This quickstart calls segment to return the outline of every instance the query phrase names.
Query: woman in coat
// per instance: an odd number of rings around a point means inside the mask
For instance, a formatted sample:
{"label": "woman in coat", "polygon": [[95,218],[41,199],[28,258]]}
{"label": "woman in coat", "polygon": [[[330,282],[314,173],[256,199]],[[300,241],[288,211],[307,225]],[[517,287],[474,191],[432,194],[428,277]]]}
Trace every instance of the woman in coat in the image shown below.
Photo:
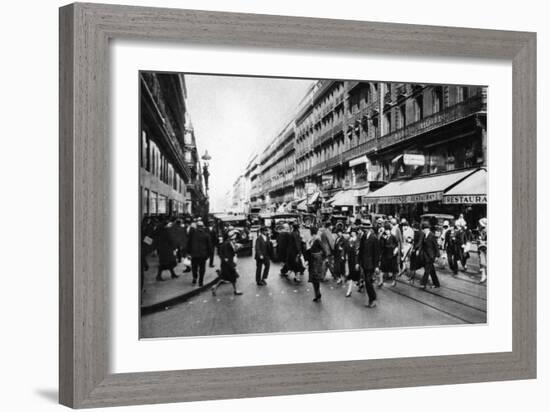
{"label": "woman in coat", "polygon": [[178,276],[174,272],[177,262],[175,253],[176,247],[173,241],[168,225],[163,223],[159,228],[155,236],[155,244],[159,258],[159,262],[156,280],[159,281],[165,280],[162,277],[162,272],[167,269],[170,273],[172,278],[177,278]]}
{"label": "woman in coat", "polygon": [[293,229],[288,240],[288,244],[286,256],[286,267],[289,271],[293,271],[295,275],[294,280],[296,282],[301,282],[301,276],[305,269],[302,264],[302,257],[303,253],[302,240],[299,230],[299,225],[293,224]]}
{"label": "woman in coat", "polygon": [[346,240],[343,236],[343,230],[341,225],[337,227],[336,238],[334,244],[333,254],[334,260],[334,277],[339,285],[343,283],[345,277],[346,269]]}
{"label": "woman in coat", "polygon": [[323,267],[323,263],[326,256],[324,250],[318,231],[317,227],[311,227],[310,229],[311,237],[306,246],[309,277],[308,282],[312,283],[315,296],[313,301],[317,302],[321,300],[320,283],[324,278]]}
{"label": "woman in coat", "polygon": [[223,283],[231,283],[233,287],[234,295],[242,295],[242,292],[238,291],[236,283],[239,276],[236,269],[236,253],[238,248],[236,242],[238,231],[233,231],[228,233],[228,237],[219,247],[219,254],[221,262],[221,270],[218,272],[220,280],[210,289],[215,297],[218,286]]}
{"label": "woman in coat", "polygon": [[399,243],[395,236],[391,233],[392,227],[390,223],[386,222],[384,226],[384,232],[380,238],[380,250],[381,254],[380,267],[380,277],[378,287],[383,286],[384,274],[392,280],[392,286],[396,286],[396,276],[398,272],[398,257]]}
{"label": "woman in coat", "polygon": [[357,236],[357,229],[353,228],[350,233],[350,237],[347,241],[345,245],[345,253],[347,258],[348,266],[348,274],[346,278],[347,286],[347,290],[346,297],[350,297],[352,292],[352,286],[354,281],[357,285],[360,281],[360,273],[358,257],[359,244],[359,240]]}

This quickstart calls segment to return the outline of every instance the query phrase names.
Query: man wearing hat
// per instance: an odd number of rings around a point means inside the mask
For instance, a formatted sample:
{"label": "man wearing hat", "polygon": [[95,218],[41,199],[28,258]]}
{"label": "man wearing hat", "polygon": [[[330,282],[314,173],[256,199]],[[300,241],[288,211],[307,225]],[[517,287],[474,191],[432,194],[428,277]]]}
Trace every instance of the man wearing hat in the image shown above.
{"label": "man wearing hat", "polygon": [[[256,281],[257,285],[261,286],[266,285],[266,280],[269,274],[270,264],[270,260],[273,256],[273,247],[269,238],[268,233],[268,228],[265,226],[260,227],[260,231],[255,243],[256,276]],[[262,266],[263,268],[263,275],[262,272]]]}
{"label": "man wearing hat", "polygon": [[366,306],[370,308],[375,307],[377,296],[373,286],[373,276],[379,269],[380,255],[379,242],[378,238],[372,229],[372,223],[368,220],[364,222],[362,228],[364,233],[360,240],[358,260],[359,262],[357,269],[362,268],[363,272],[365,289],[368,300]]}
{"label": "man wearing hat", "polygon": [[206,261],[210,255],[212,246],[209,233],[205,229],[202,219],[196,222],[197,228],[189,232],[188,247],[187,249],[191,257],[193,279],[192,284],[194,285],[198,282],[198,287],[203,286],[203,282],[204,278]]}
{"label": "man wearing hat", "polygon": [[439,249],[436,237],[431,230],[429,223],[425,222],[421,224],[424,235],[422,242],[421,251],[423,255],[424,263],[424,274],[421,281],[422,290],[426,288],[428,277],[431,277],[434,288],[439,288],[440,286],[439,280],[435,270],[434,264],[435,260],[439,255]]}

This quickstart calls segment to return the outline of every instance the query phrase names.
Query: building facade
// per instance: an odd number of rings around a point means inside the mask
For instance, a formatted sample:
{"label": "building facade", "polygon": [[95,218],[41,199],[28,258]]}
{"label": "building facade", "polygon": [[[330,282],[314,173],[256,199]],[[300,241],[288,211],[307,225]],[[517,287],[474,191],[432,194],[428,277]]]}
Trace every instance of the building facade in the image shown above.
{"label": "building facade", "polygon": [[[486,88],[455,85],[432,85],[397,83],[322,80],[317,82],[307,93],[294,118],[268,145],[258,157],[258,174],[252,182],[250,203],[266,211],[299,210],[317,213],[339,213],[349,215],[372,212],[403,216],[415,219],[424,213],[433,212],[463,213],[473,220],[486,213],[486,194],[477,186],[477,197],[464,194],[451,201],[444,193],[480,169],[486,170]],[[431,192],[423,193],[432,186]]]}
{"label": "building facade", "polygon": [[140,72],[140,132],[141,136],[140,147],[140,173],[141,211],[142,216],[166,215],[170,216],[190,214],[197,215],[206,215],[208,202],[205,194],[201,169],[194,132],[187,107],[185,80],[183,74]]}

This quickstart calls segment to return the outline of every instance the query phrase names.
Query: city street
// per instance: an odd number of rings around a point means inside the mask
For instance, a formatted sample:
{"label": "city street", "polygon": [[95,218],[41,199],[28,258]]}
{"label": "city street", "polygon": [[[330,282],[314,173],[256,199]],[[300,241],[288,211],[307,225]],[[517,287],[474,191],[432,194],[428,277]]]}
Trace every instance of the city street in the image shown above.
{"label": "city street", "polygon": [[266,286],[257,286],[255,282],[255,262],[252,257],[240,258],[238,265],[240,276],[238,284],[243,296],[234,296],[230,284],[220,286],[215,297],[207,290],[187,301],[160,312],[141,317],[141,334],[142,338],[155,337],[197,336],[256,333],[267,333],[392,327],[406,327],[477,323],[486,322],[486,286],[477,284],[475,273],[461,273],[455,278],[448,271],[438,270],[442,288],[422,291],[419,287],[420,270],[413,286],[403,277],[396,287],[390,287],[388,282],[382,289],[378,289],[378,306],[372,309],[364,308],[365,296],[355,290],[350,298],[345,298],[345,289],[330,280],[321,285],[322,299],[320,303],[312,302],[313,294],[311,285],[306,279],[298,284],[279,276],[280,264],[272,264]]}

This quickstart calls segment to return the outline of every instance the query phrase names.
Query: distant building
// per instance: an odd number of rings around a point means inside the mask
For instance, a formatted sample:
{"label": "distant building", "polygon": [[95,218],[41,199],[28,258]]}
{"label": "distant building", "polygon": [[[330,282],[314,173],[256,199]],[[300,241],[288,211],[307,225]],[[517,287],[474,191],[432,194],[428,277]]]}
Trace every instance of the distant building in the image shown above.
{"label": "distant building", "polygon": [[[250,204],[266,210],[299,210],[317,213],[338,213],[350,215],[360,213],[377,212],[418,219],[421,214],[431,212],[463,213],[473,222],[486,213],[485,169],[486,165],[486,88],[475,86],[418,84],[322,80],[309,89],[292,121],[281,130],[258,156],[258,175],[251,179]],[[469,181],[468,190],[476,193],[461,193],[460,183]],[[454,193],[453,198],[445,193]]]}
{"label": "distant building", "polygon": [[149,72],[140,72],[140,114],[141,152],[140,167],[141,215],[181,215],[186,214],[205,215],[207,204],[202,178],[202,174],[193,128],[187,107],[185,82],[183,74],[169,74]]}

